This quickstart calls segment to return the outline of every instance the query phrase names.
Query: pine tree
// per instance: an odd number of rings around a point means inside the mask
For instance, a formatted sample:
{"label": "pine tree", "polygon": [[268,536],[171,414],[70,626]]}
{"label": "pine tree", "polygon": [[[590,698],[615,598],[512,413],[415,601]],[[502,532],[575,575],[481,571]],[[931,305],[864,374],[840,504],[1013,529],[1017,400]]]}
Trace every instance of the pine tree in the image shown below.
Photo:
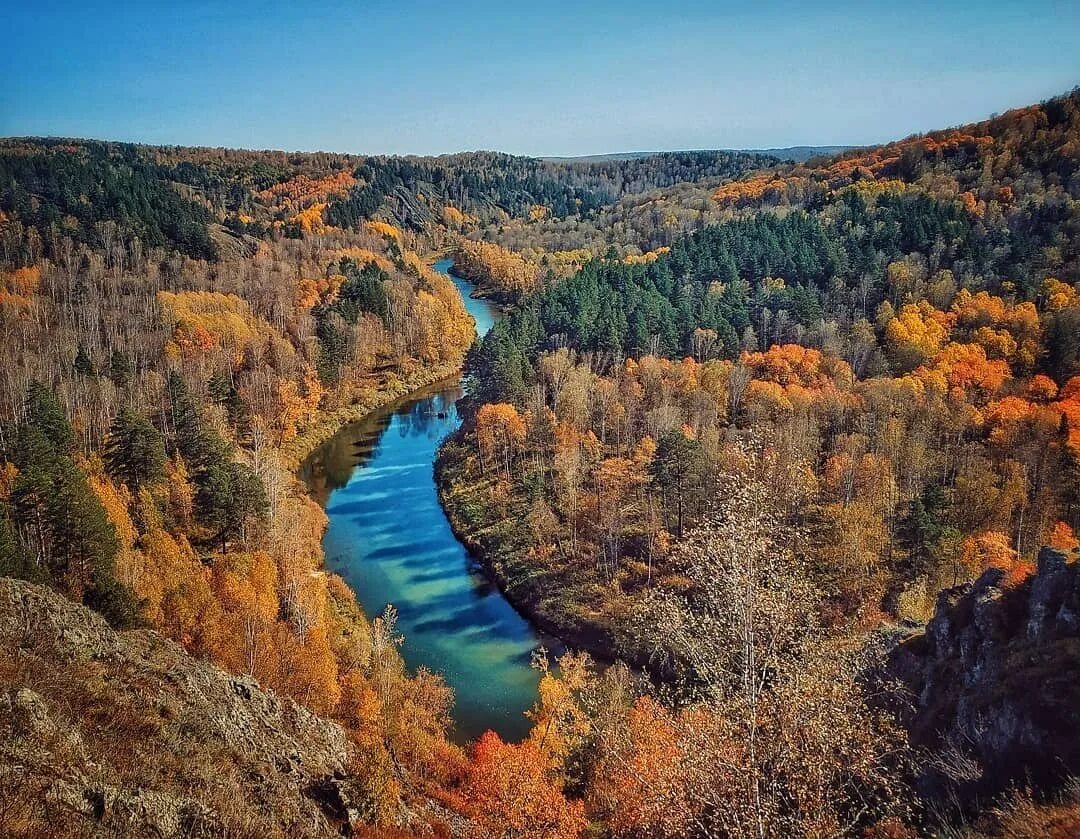
{"label": "pine tree", "polygon": [[77,351],[73,364],[74,370],[81,376],[91,377],[95,375],[95,370],[93,362],[85,346],[80,344]]}
{"label": "pine tree", "polygon": [[249,466],[229,461],[210,465],[197,475],[196,508],[201,520],[207,525],[214,528],[224,553],[231,538],[247,539],[249,524],[265,519],[269,507],[264,484]]}
{"label": "pine tree", "polygon": [[75,449],[75,439],[73,430],[63,408],[52,391],[39,382],[33,382],[29,385],[26,402],[26,413],[24,426],[36,428],[42,432],[59,453],[68,454]]}
{"label": "pine tree", "polygon": [[115,386],[122,389],[128,387],[134,378],[135,368],[130,358],[123,350],[118,349],[113,351],[110,358],[108,376]]}
{"label": "pine tree", "polygon": [[165,461],[164,438],[148,419],[129,408],[123,408],[116,417],[105,445],[104,457],[107,469],[111,476],[125,483],[136,494],[142,485],[152,484],[162,478]]}
{"label": "pine tree", "polygon": [[691,488],[695,483],[700,464],[700,446],[697,441],[689,438],[680,429],[674,429],[661,436],[659,441],[651,470],[652,478],[664,493],[665,504],[669,506],[674,502],[676,514],[677,537],[682,538],[684,530],[684,517],[686,500]]}
{"label": "pine tree", "polygon": [[5,534],[5,524],[0,520],[0,566],[21,564],[27,572],[21,576],[45,576],[54,584],[81,597],[115,625],[127,625],[137,619],[138,605],[133,594],[115,579],[115,560],[119,546],[114,527],[84,474],[73,459],[74,439],[70,424],[54,395],[36,382],[28,390],[26,414],[15,435],[11,458],[18,471],[11,494],[15,535]]}

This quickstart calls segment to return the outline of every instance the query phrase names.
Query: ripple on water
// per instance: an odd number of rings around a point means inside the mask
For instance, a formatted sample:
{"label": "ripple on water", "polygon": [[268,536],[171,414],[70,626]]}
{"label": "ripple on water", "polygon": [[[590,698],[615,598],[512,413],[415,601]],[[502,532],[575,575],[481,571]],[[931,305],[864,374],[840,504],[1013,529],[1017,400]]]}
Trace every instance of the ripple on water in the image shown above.
{"label": "ripple on water", "polygon": [[[405,638],[401,652],[410,668],[424,667],[443,674],[456,696],[454,717],[460,738],[474,738],[490,727],[506,738],[520,738],[529,728],[523,713],[535,703],[538,674],[530,665],[532,654],[543,640],[490,583],[476,574],[475,565],[453,533],[438,502],[432,466],[439,445],[459,424],[455,404],[462,391],[455,383],[379,412],[345,429],[318,449],[306,463],[303,472],[319,489],[330,522],[324,541],[328,567],[345,578],[368,615],[379,614],[389,602],[398,609],[398,630]],[[454,280],[482,331],[489,329],[495,314],[492,306],[469,297],[471,285]],[[445,273],[448,261],[435,265]]]}

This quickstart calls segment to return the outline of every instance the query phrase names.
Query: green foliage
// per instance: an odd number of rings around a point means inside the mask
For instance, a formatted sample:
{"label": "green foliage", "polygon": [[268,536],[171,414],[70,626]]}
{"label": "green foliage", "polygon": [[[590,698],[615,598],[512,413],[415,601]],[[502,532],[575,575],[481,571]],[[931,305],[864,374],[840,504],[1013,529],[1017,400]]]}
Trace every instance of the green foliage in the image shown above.
{"label": "green foliage", "polygon": [[28,388],[26,403],[26,414],[24,423],[20,426],[20,430],[34,430],[43,435],[49,445],[61,454],[69,454],[74,451],[75,445],[74,433],[64,410],[55,396],[54,392],[39,382],[32,382]]}
{"label": "green foliage", "polygon": [[174,432],[175,448],[191,469],[195,487],[195,509],[200,522],[213,531],[214,537],[225,548],[230,538],[248,538],[250,525],[263,522],[268,511],[267,495],[261,479],[246,465],[235,462],[233,446],[203,422],[200,413],[183,380],[177,373],[171,372],[167,381]]}
{"label": "green foliage", "polygon": [[264,521],[269,507],[264,485],[250,467],[231,461],[213,464],[201,470],[196,477],[196,491],[195,500],[196,510],[203,523],[215,530],[224,550],[228,540],[235,538],[246,538],[250,523]]}
{"label": "green foliage", "polygon": [[9,576],[36,581],[41,578],[40,569],[34,564],[19,540],[17,530],[12,519],[12,512],[11,505],[5,502],[0,504],[0,576]]}
{"label": "green foliage", "polygon": [[316,336],[319,341],[320,350],[317,366],[320,377],[324,383],[333,384],[338,381],[342,367],[348,356],[349,339],[348,326],[356,324],[363,313],[375,314],[387,325],[389,316],[389,299],[387,295],[385,284],[390,278],[386,273],[373,264],[358,265],[356,261],[347,258],[340,261],[339,268],[345,279],[333,304],[320,306],[314,312],[316,320]]}
{"label": "green foliage", "polygon": [[911,555],[917,571],[921,571],[932,563],[938,563],[948,559],[955,559],[962,536],[959,530],[949,522],[949,500],[942,487],[935,483],[926,486],[921,494],[912,501],[909,512],[904,524],[912,546]]}
{"label": "green foliage", "polygon": [[[488,215],[493,206],[514,217],[525,217],[534,205],[542,205],[555,216],[587,215],[627,194],[710,177],[730,177],[777,161],[770,156],[720,151],[662,153],[628,158],[590,159],[553,161],[488,152],[465,153],[432,158],[370,157],[354,170],[360,183],[345,197],[331,203],[326,215],[330,224],[347,228],[373,216],[388,203],[387,198],[396,193],[429,194],[470,214]],[[400,222],[420,229],[424,219],[407,214]]]}
{"label": "green foliage", "polygon": [[165,460],[164,437],[149,420],[130,408],[123,408],[116,417],[104,449],[104,458],[109,475],[126,484],[136,494],[142,486],[152,484],[162,479]]}
{"label": "green foliage", "polygon": [[142,621],[140,613],[142,606],[133,591],[110,575],[103,573],[95,572],[90,586],[84,594],[84,603],[102,615],[115,628],[127,628],[140,625]]}
{"label": "green foliage", "polygon": [[224,407],[230,424],[236,433],[243,434],[247,432],[250,418],[248,409],[240,395],[238,390],[232,378],[221,374],[214,374],[208,382],[208,389],[210,397],[215,403]]}
{"label": "green foliage", "polygon": [[81,141],[76,145],[60,141],[37,141],[28,153],[13,140],[0,146],[0,210],[19,218],[24,225],[37,228],[51,257],[52,237],[44,234],[56,227],[78,242],[96,244],[101,238],[96,226],[104,222],[113,222],[123,238],[139,237],[144,246],[171,248],[196,258],[215,259],[217,251],[208,231],[209,215],[204,206],[182,197],[166,180],[165,173],[135,146]]}
{"label": "green foliage", "polygon": [[11,520],[5,508],[0,517],[0,566],[8,572],[31,578],[44,578],[70,591],[80,592],[87,604],[98,608],[115,625],[131,623],[139,609],[132,594],[116,580],[114,564],[119,547],[115,531],[103,506],[72,457],[74,442],[69,422],[52,393],[36,382],[28,389],[26,417],[16,430],[14,442],[8,455],[18,472],[11,494]]}
{"label": "green foliage", "polygon": [[704,465],[699,444],[696,440],[689,438],[680,429],[673,429],[660,437],[655,456],[650,467],[651,477],[660,490],[666,512],[674,511],[677,538],[682,538],[683,534],[686,501],[692,490],[699,482]]}
{"label": "green foliage", "polygon": [[81,376],[92,377],[95,373],[94,365],[85,346],[80,344],[77,351],[73,364],[75,372]]}
{"label": "green foliage", "polygon": [[111,352],[107,375],[116,387],[123,389],[129,386],[135,375],[135,365],[123,350],[118,349]]}

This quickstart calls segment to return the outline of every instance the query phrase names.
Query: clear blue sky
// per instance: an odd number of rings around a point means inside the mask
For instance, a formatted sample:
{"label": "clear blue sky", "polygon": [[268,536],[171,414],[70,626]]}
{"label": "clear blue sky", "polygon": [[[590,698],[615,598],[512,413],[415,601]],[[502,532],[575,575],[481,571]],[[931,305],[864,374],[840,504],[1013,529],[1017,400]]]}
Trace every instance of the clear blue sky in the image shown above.
{"label": "clear blue sky", "polygon": [[73,136],[175,144],[384,153],[436,153],[482,148],[537,155],[568,155],[634,150],[784,146],[798,144],[871,143],[977,119],[1065,91],[1080,83],[1080,4],[1077,0],[828,2],[639,2],[406,2],[185,2],[7,2],[1,14],[4,50],[0,51],[0,134]]}

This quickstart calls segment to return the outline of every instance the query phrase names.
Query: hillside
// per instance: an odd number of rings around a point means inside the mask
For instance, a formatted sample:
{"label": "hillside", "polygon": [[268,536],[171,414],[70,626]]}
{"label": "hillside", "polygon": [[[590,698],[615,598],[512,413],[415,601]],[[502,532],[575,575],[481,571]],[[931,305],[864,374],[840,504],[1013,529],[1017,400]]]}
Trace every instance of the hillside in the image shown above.
{"label": "hillside", "polygon": [[[623,658],[647,668],[675,698],[661,725],[686,738],[678,714],[699,712],[724,731],[741,731],[746,706],[768,715],[771,702],[787,701],[801,720],[813,718],[822,645],[876,656],[880,638],[896,639],[896,628],[930,623],[929,634],[947,631],[935,611],[941,593],[992,574],[1004,605],[1040,588],[1036,573],[1040,548],[1075,549],[1080,528],[1080,237],[1080,92],[987,121],[805,164],[778,166],[720,185],[707,198],[715,222],[675,238],[645,259],[610,248],[562,275],[540,271],[516,294],[517,304],[469,355],[471,422],[445,447],[439,466],[443,499],[458,530],[513,601],[548,630],[606,658]],[[1042,677],[1029,715],[1013,727],[1003,705],[986,706],[987,720],[964,719],[955,726],[990,763],[1009,761],[979,737],[1007,739],[1067,728],[1065,684]],[[973,664],[963,652],[920,685],[924,716],[906,733],[917,743],[943,749],[920,726],[950,725],[946,682]],[[821,749],[889,750],[868,705],[826,717],[838,740]],[[967,782],[926,772],[938,759],[913,755],[912,788],[921,799],[947,801]],[[749,638],[762,643],[764,683],[746,696]],[[872,757],[851,757],[868,774],[857,783],[870,803],[882,793]],[[867,661],[834,653],[846,677],[866,680]],[[596,227],[566,225],[567,244],[588,248]],[[1050,761],[1049,735],[1024,754],[1032,768]],[[775,823],[795,833],[829,828],[785,822],[788,804],[776,803]],[[1022,624],[995,613],[985,618],[1009,640]],[[538,222],[502,234],[544,237],[555,223]],[[800,756],[740,757],[745,771]],[[800,769],[779,797],[823,794],[805,790]],[[1035,786],[1052,797],[1062,778],[1048,771]],[[1015,693],[1012,658],[1000,671],[1001,690]],[[942,804],[925,825],[965,817]],[[789,737],[784,720],[758,719],[776,737]],[[985,797],[1004,794],[1013,776],[981,788]],[[499,245],[461,245],[464,260]],[[690,785],[693,771],[680,766],[673,773]],[[680,835],[656,820],[655,835]],[[1071,673],[1067,639],[1060,665]],[[977,705],[976,688],[957,707]],[[834,804],[849,793],[831,787]]]}
{"label": "hillside", "polygon": [[[940,258],[949,266],[957,257],[972,275],[986,274],[991,288],[995,278],[1041,272],[1070,281],[1076,278],[1077,254],[1075,119],[1076,92],[1030,108],[1018,109],[984,122],[914,137],[870,149],[851,149],[829,160],[814,159],[770,167],[724,182],[707,179],[627,196],[586,218],[544,217],[512,220],[469,232],[469,238],[486,241],[518,254],[534,265],[537,283],[548,277],[566,277],[591,258],[614,255],[633,261],[652,261],[685,235],[767,209],[781,215],[788,209],[802,209],[818,223],[836,227],[830,239],[849,239],[845,263],[828,267],[852,284],[856,274],[872,274],[865,251],[925,252],[933,238],[942,237]],[[752,266],[782,273],[789,282],[796,280],[789,267],[774,261]],[[934,205],[916,211],[925,221],[914,221],[911,203],[926,200]],[[872,211],[884,204],[890,209],[888,217]],[[872,201],[878,191],[886,193],[882,201]],[[871,218],[862,208],[870,200]]]}
{"label": "hillside", "polygon": [[15,138],[0,140],[0,210],[9,220],[4,235],[9,260],[23,247],[23,262],[30,265],[39,250],[58,260],[57,242],[63,235],[80,244],[108,244],[97,226],[111,222],[121,239],[137,237],[144,248],[166,247],[196,258],[211,259],[250,248],[252,237],[284,236],[293,238],[331,226],[350,229],[365,221],[382,219],[415,233],[437,234],[436,228],[459,230],[535,215],[588,215],[623,196],[687,181],[735,177],[774,160],[765,155],[736,152],[661,153],[621,160],[545,161],[490,152],[473,152],[436,157],[375,157],[338,154],[147,146],[74,139]]}
{"label": "hillside", "polygon": [[[0,761],[0,833],[318,835],[341,829],[361,835],[638,839],[658,837],[1002,835],[1075,823],[1075,747],[1068,738],[1080,504],[1080,91],[979,123],[805,161],[734,152],[691,152],[554,162],[481,151],[434,158],[353,156],[28,139],[0,142],[0,712],[9,728]],[[339,427],[408,392],[454,374],[466,366],[465,427],[445,445],[437,466],[442,498],[455,529],[514,605],[577,649],[552,662],[538,653],[539,687],[528,736],[512,744],[489,732],[465,747],[453,743],[453,695],[436,670],[405,668],[396,610],[365,616],[347,584],[324,567],[325,514],[295,479],[298,459]],[[479,343],[457,290],[429,261],[452,250],[458,270],[507,303],[505,315]],[[404,515],[398,499],[372,515]],[[1032,772],[1001,772],[1016,757]]]}
{"label": "hillside", "polygon": [[190,657],[180,646],[149,630],[113,631],[98,615],[45,588],[0,577],[0,810],[0,833],[9,837],[83,836],[308,837],[336,836],[350,818],[348,768],[355,755],[344,730],[292,701],[263,690],[251,677],[234,676]]}

